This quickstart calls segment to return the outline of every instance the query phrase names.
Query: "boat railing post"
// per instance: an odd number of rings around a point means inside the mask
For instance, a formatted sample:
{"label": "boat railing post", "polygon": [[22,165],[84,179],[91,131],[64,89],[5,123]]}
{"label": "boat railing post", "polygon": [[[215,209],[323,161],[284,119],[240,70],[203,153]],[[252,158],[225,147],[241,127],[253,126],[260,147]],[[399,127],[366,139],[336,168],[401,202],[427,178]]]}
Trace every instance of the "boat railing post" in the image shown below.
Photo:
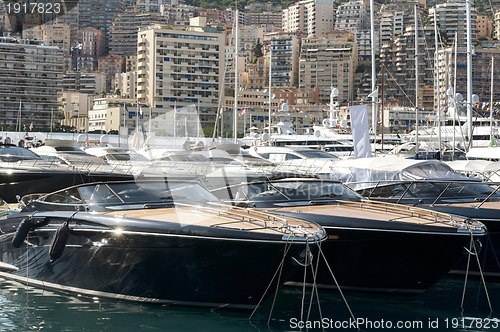
{"label": "boat railing post", "polygon": [[431,205],[432,208],[440,199],[448,189],[451,186],[452,182],[449,182],[447,186],[445,188],[438,196]]}
{"label": "boat railing post", "polygon": [[[414,183],[413,181],[411,182],[410,182],[408,186],[405,189],[403,193],[396,203],[397,204],[399,204],[403,198],[409,190],[410,188]],[[406,182],[402,182],[401,185],[402,185]]]}
{"label": "boat railing post", "polygon": [[378,187],[380,183],[381,182],[377,182],[376,186],[373,188],[372,189],[368,197],[369,198],[371,198],[371,196],[373,193]]}
{"label": "boat railing post", "polygon": [[477,207],[474,208],[478,209],[491,197],[500,189],[500,185],[498,185],[493,192],[490,193]]}

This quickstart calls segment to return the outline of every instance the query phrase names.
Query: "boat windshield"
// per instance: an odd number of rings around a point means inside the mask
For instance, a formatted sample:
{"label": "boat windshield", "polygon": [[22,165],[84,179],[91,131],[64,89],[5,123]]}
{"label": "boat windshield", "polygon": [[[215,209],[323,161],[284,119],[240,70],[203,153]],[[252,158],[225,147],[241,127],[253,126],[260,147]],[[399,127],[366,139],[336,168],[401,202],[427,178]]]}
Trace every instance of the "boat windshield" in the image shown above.
{"label": "boat windshield", "polygon": [[398,181],[439,179],[440,180],[467,180],[467,178],[457,173],[447,165],[442,163],[426,163],[400,169],[395,168],[391,169],[383,168],[379,169],[350,167],[332,167],[331,174],[332,179],[341,181],[353,189],[358,190],[370,188],[391,182]]}
{"label": "boat windshield", "polygon": [[361,200],[360,196],[352,190],[337,182],[320,181],[287,180],[285,181],[274,181],[250,183],[239,191],[235,199],[240,201],[244,200],[260,202],[265,201],[309,201],[330,199],[349,200]]}
{"label": "boat windshield", "polygon": [[182,182],[175,182],[153,181],[151,182],[131,182],[99,183],[78,186],[70,188],[50,194],[40,198],[40,201],[55,203],[100,205],[105,204],[153,203],[156,202],[182,202],[186,203],[215,201],[217,203],[218,199],[196,183]]}
{"label": "boat windshield", "polygon": [[301,153],[300,154],[304,155],[308,158],[322,158],[335,159],[339,159],[338,157],[326,152],[315,150],[308,151],[302,150],[297,152]]}
{"label": "boat windshield", "polygon": [[[440,195],[440,200],[453,199],[468,199],[485,198],[495,190],[486,184],[480,183],[462,182],[458,181],[454,182],[426,181],[418,181],[412,182],[408,181],[404,182],[394,183],[389,185],[385,184],[374,188],[365,189],[358,191],[363,196],[375,199],[380,198],[391,198],[398,199],[402,197],[405,199],[426,199],[434,201]],[[500,199],[500,193],[496,192],[490,199]]]}
{"label": "boat windshield", "polygon": [[9,145],[0,145],[0,160],[3,162],[16,162],[22,160],[41,160],[41,157],[36,154],[28,149],[23,148]]}

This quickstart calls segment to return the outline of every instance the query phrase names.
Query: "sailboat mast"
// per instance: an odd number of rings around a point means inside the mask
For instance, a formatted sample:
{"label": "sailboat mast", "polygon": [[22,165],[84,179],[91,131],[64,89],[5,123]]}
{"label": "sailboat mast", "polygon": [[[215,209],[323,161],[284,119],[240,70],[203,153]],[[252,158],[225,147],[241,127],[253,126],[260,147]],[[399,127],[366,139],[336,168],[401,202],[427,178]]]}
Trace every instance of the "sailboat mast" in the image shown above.
{"label": "sailboat mast", "polygon": [[418,156],[419,146],[418,137],[419,115],[418,109],[419,93],[419,87],[418,64],[418,22],[417,7],[415,4],[414,8],[415,24],[415,86],[415,114],[416,118],[415,129],[415,135],[416,153]]}
{"label": "sailboat mast", "polygon": [[453,89],[453,102],[454,106],[453,123],[453,155],[452,159],[454,159],[455,155],[456,141],[456,127],[455,121],[457,117],[458,113],[457,100],[456,85],[457,87],[457,64],[458,42],[458,33],[455,33],[454,62],[454,71],[453,78],[454,76]]}
{"label": "sailboat mast", "polygon": [[438,62],[439,56],[438,49],[439,51],[438,44],[437,22],[436,15],[436,10],[434,10],[434,15],[435,49],[435,68],[436,82],[437,104],[437,112],[438,132],[438,136],[439,150],[440,152],[442,147],[441,126],[441,104],[440,81],[440,77],[439,66]]}
{"label": "sailboat mast", "polygon": [[271,116],[272,108],[271,104],[272,98],[272,88],[271,90],[272,84],[272,44],[271,42],[269,49],[269,106],[268,115],[269,119],[268,123],[269,143],[270,146],[271,144]]}
{"label": "sailboat mast", "polygon": [[493,98],[494,90],[493,92],[494,82],[494,55],[492,55],[491,68],[491,84],[490,103],[490,146],[493,141]]}
{"label": "sailboat mast", "polygon": [[234,55],[235,57],[234,61],[235,75],[235,89],[233,115],[233,133],[234,143],[237,143],[237,124],[238,102],[238,26],[239,22],[238,17],[239,19],[238,9],[236,9],[235,28],[235,51]]}
{"label": "sailboat mast", "polygon": [[371,53],[371,57],[372,73],[371,77],[372,87],[372,130],[374,137],[376,137],[377,127],[377,108],[376,110],[377,97],[375,92],[376,88],[376,79],[375,56],[375,35],[374,30],[375,32],[374,21],[374,0],[370,0],[370,19]]}
{"label": "sailboat mast", "polygon": [[473,148],[473,141],[472,137],[473,133],[472,122],[472,51],[471,28],[471,7],[470,0],[466,0],[466,12],[467,34],[467,128],[467,133],[469,141],[469,148]]}

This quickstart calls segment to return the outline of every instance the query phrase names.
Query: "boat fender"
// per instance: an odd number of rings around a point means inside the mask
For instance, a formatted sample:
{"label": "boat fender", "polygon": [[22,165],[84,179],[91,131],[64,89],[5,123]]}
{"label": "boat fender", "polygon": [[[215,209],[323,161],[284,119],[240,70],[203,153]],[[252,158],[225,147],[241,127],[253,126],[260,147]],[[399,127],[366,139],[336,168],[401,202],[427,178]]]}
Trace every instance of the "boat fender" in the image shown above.
{"label": "boat fender", "polygon": [[69,228],[69,220],[67,220],[58,228],[52,240],[50,247],[49,254],[50,258],[50,262],[53,262],[59,258],[62,254],[68,241],[70,229]]}
{"label": "boat fender", "polygon": [[19,248],[26,238],[30,230],[33,225],[31,217],[27,217],[22,220],[19,224],[15,233],[12,239],[12,244],[15,248]]}

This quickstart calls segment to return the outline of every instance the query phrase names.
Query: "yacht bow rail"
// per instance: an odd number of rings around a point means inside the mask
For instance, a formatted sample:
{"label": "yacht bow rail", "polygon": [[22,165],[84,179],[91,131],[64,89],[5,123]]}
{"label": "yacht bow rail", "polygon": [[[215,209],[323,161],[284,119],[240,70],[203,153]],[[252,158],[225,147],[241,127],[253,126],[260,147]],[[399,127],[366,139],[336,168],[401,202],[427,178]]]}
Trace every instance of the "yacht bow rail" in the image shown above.
{"label": "yacht bow rail", "polygon": [[335,202],[339,205],[351,206],[361,208],[368,209],[372,211],[375,210],[391,213],[391,212],[405,215],[412,218],[416,217],[427,220],[431,223],[441,224],[449,226],[456,226],[464,228],[469,228],[472,230],[481,230],[483,225],[474,220],[459,216],[441,212],[430,210],[423,208],[384,202],[368,200],[360,202],[339,200]]}

